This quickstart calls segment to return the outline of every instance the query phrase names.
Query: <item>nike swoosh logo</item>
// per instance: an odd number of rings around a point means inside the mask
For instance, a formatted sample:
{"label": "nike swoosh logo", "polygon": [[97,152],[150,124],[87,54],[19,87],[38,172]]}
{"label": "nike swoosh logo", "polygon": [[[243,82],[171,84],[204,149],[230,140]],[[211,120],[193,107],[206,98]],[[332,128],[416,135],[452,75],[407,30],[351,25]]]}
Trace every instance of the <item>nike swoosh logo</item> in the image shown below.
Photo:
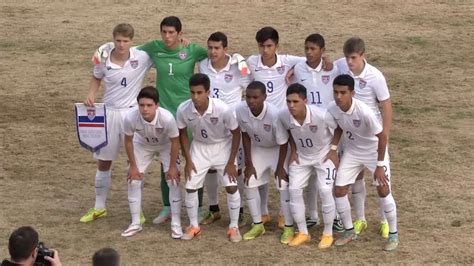
{"label": "nike swoosh logo", "polygon": [[230,209],[233,210],[240,209],[240,207],[234,208],[231,207]]}
{"label": "nike swoosh logo", "polygon": [[182,200],[177,200],[176,202],[176,200],[172,200],[173,203],[180,202]]}
{"label": "nike swoosh logo", "polygon": [[301,82],[303,82],[308,79],[301,79]]}
{"label": "nike swoosh logo", "polygon": [[262,69],[255,69],[254,72],[257,72],[261,70]]}
{"label": "nike swoosh logo", "polygon": [[192,121],[196,119],[195,118],[191,119],[192,118],[188,118],[188,121]]}
{"label": "nike swoosh logo", "polygon": [[328,185],[332,184],[332,182],[326,182],[326,185]]}

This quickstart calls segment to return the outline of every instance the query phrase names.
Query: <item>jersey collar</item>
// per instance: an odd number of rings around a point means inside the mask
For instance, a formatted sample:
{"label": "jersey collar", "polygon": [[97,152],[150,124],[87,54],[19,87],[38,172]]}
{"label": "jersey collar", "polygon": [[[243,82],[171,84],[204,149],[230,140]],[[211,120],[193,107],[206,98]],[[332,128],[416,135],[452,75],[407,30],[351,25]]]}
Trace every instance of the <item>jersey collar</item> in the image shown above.
{"label": "jersey collar", "polygon": [[143,124],[145,124],[157,127],[161,127],[158,122],[159,110],[157,109],[155,113],[155,115],[154,119],[150,122],[147,121],[140,115],[141,120],[145,123]]}
{"label": "jersey collar", "polygon": [[311,111],[308,105],[306,105],[306,116],[304,122],[303,120],[303,125],[300,125],[298,121],[290,114],[290,123],[291,123],[296,126],[301,127],[307,124],[310,124],[311,122]]}
{"label": "jersey collar", "polygon": [[250,117],[254,119],[261,120],[263,120],[263,119],[266,114],[268,108],[267,105],[266,101],[264,101],[264,105],[262,111],[258,116],[254,116],[249,107],[249,110],[248,108],[249,116]]}
{"label": "jersey collar", "polygon": [[[212,114],[213,108],[213,98],[208,97],[209,101],[208,107],[204,114],[202,116],[206,115],[207,114]],[[194,105],[194,102],[193,104],[191,100],[192,106],[192,112],[197,115],[200,116],[201,116],[199,112],[197,110]]]}
{"label": "jersey collar", "polygon": [[231,56],[227,54],[226,55],[227,59],[228,57],[228,62],[226,66],[222,69],[219,71],[215,70],[215,69],[212,65],[212,63],[210,59],[208,59],[208,70],[209,68],[212,72],[217,73],[224,72],[228,72],[230,70],[231,64]]}
{"label": "jersey collar", "polygon": [[[122,67],[117,65],[112,62],[111,61],[111,54],[113,50],[114,49],[111,49],[108,56],[105,64],[108,70],[109,69],[121,69]],[[125,62],[124,66],[128,64],[130,63],[128,62],[135,59],[135,55],[132,48],[129,49],[130,54],[129,59]]]}
{"label": "jersey collar", "polygon": [[356,99],[354,98],[352,98],[352,102],[351,106],[348,111],[345,112],[340,109],[341,113],[348,115],[352,115],[354,111],[355,107],[355,103]]}
{"label": "jersey collar", "polygon": [[354,73],[353,72],[349,70],[350,75],[354,78],[364,79],[367,73],[368,68],[368,64],[365,58],[364,60],[364,68],[360,74],[358,76],[354,75]]}
{"label": "jersey collar", "polygon": [[307,68],[308,72],[320,72],[322,69],[322,58],[321,60],[317,67],[315,68],[310,67],[306,62],[305,66],[306,64],[306,70]]}
{"label": "jersey collar", "polygon": [[282,63],[279,55],[277,54],[276,53],[277,60],[275,64],[273,66],[269,67],[263,64],[262,60],[262,56],[260,55],[259,54],[259,59],[257,63],[257,68],[264,69],[276,69],[277,67],[281,67]]}

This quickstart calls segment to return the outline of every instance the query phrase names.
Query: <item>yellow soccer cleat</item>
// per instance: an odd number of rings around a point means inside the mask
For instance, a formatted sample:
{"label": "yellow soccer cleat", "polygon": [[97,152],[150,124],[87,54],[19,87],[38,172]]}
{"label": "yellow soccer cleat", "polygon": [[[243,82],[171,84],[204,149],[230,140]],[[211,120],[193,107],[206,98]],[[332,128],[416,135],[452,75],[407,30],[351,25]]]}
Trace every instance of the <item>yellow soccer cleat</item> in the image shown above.
{"label": "yellow soccer cleat", "polygon": [[289,242],[293,239],[295,232],[294,234],[294,230],[293,226],[287,227],[289,226],[284,226],[282,235],[281,235],[280,239],[280,243],[285,244],[289,244]]}
{"label": "yellow soccer cleat", "polygon": [[311,238],[309,234],[305,234],[302,232],[298,232],[294,238],[288,243],[289,246],[293,246],[294,247],[299,246],[309,241],[310,241]]}
{"label": "yellow soccer cleat", "polygon": [[244,234],[243,239],[246,240],[252,240],[259,236],[264,234],[265,233],[265,229],[263,223],[258,223],[260,224],[253,224],[251,230]]}
{"label": "yellow soccer cleat", "polygon": [[353,225],[354,225],[354,231],[356,235],[358,235],[367,229],[368,226],[367,221],[363,220],[356,220]]}
{"label": "yellow soccer cleat", "polygon": [[381,222],[379,226],[379,233],[384,239],[388,239],[389,237],[389,226],[387,221],[383,222]]}
{"label": "yellow soccer cleat", "polygon": [[327,235],[323,234],[319,243],[318,246],[319,249],[325,249],[331,247],[332,244],[334,240],[332,235]]}
{"label": "yellow soccer cleat", "polygon": [[99,218],[101,218],[107,216],[107,212],[106,209],[102,209],[98,210],[94,208],[91,208],[85,215],[80,218],[80,222],[86,223],[91,222]]}

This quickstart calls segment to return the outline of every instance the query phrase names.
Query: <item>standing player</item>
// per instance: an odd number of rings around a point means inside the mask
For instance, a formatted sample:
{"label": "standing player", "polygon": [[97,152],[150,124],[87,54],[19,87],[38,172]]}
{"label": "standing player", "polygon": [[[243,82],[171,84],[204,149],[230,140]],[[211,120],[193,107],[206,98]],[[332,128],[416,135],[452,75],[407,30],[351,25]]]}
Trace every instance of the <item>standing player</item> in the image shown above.
{"label": "standing player", "polygon": [[322,209],[324,225],[324,229],[319,246],[320,249],[328,248],[332,245],[333,239],[332,233],[333,221],[335,217],[335,203],[333,193],[333,184],[336,174],[336,168],[338,161],[336,154],[326,159],[326,156],[331,149],[338,148],[330,145],[333,138],[333,133],[337,125],[333,118],[329,114],[326,110],[307,104],[307,91],[305,87],[297,82],[289,86],[286,94],[288,109],[280,112],[280,120],[284,128],[290,132],[295,144],[297,155],[297,161],[291,162],[289,166],[289,180],[290,202],[291,212],[300,232],[289,242],[289,246],[298,246],[310,240],[305,218],[305,206],[303,196],[303,189],[307,186],[314,170],[316,172],[317,184],[322,201]]}
{"label": "standing player", "polygon": [[[136,98],[141,88],[146,74],[153,64],[149,57],[145,52],[132,48],[132,42],[134,34],[134,28],[129,24],[119,24],[113,30],[114,48],[107,51],[110,56],[103,62],[94,66],[93,75],[91,80],[89,92],[85,101],[86,106],[94,106],[95,97],[100,87],[101,81],[104,80],[104,90],[103,101],[105,104],[107,116],[107,133],[108,143],[105,147],[94,153],[94,158],[98,160],[95,181],[95,193],[96,195],[95,206],[88,211],[80,220],[82,222],[90,222],[96,219],[107,215],[106,206],[107,194],[111,185],[111,167],[112,161],[116,159],[123,139],[123,120],[128,111],[137,105]],[[142,217],[142,224],[144,221],[144,217]]]}
{"label": "standing player", "polygon": [[[227,234],[231,242],[239,242],[242,238],[238,229],[238,221],[240,205],[240,196],[237,186],[237,174],[235,162],[240,140],[240,131],[232,110],[221,100],[209,97],[210,91],[210,79],[204,74],[199,73],[192,76],[189,82],[191,94],[191,100],[186,101],[178,107],[177,118],[181,144],[186,161],[185,174],[187,179],[186,188],[186,207],[190,221],[190,225],[181,239],[190,240],[202,232],[198,222],[198,212],[197,208],[198,202],[197,189],[202,188],[206,174],[210,168],[218,170],[219,180],[226,189],[230,220],[230,224]],[[187,131],[188,126],[192,132],[193,140],[190,146]]]}
{"label": "standing player", "polygon": [[[207,57],[207,50],[201,46],[194,44],[186,46],[181,45],[182,27],[180,19],[174,16],[170,16],[163,19],[160,25],[160,31],[162,40],[156,40],[146,43],[138,48],[147,52],[154,62],[156,69],[156,87],[160,95],[160,106],[168,110],[176,117],[176,111],[179,105],[190,98],[188,83],[191,76],[193,75],[195,64]],[[153,223],[161,223],[169,219],[171,216],[170,212],[169,191],[163,171],[161,173],[161,184],[164,207],[159,216],[154,219]],[[200,206],[202,205],[202,188],[199,192],[199,198]],[[199,209],[200,213],[200,219],[204,218],[200,207]]]}
{"label": "standing player", "polygon": [[244,240],[251,240],[265,233],[262,216],[261,197],[259,191],[260,187],[268,184],[272,174],[275,174],[276,178],[277,188],[280,194],[280,206],[285,218],[285,227],[280,239],[280,243],[288,244],[294,234],[293,223],[293,219],[290,212],[287,176],[285,169],[286,165],[288,133],[282,126],[278,117],[279,113],[278,109],[271,104],[265,101],[266,97],[266,88],[264,84],[258,81],[253,81],[248,86],[246,90],[246,102],[242,102],[236,109],[236,114],[242,133],[242,139],[245,156],[245,169],[246,199],[253,221],[252,229],[243,235]]}
{"label": "standing player", "polygon": [[177,239],[183,235],[180,218],[181,204],[182,200],[179,184],[179,170],[177,166],[179,147],[179,134],[175,119],[171,113],[163,108],[159,107],[159,97],[155,87],[147,86],[141,90],[137,98],[139,110],[134,110],[128,113],[124,122],[125,146],[129,162],[128,187],[128,197],[132,221],[131,225],[121,234],[125,237],[132,236],[141,231],[142,227],[140,223],[140,214],[142,199],[142,189],[144,181],[144,175],[155,154],[158,153],[163,169],[167,176],[167,182],[170,188],[171,208],[172,217],[171,226],[171,237]]}
{"label": "standing player", "polygon": [[[233,111],[242,99],[242,91],[249,83],[249,76],[243,76],[238,68],[237,63],[232,63],[231,56],[227,53],[228,45],[227,36],[221,32],[215,32],[210,35],[207,42],[208,48],[208,58],[200,62],[199,67],[200,72],[207,75],[210,80],[210,91],[212,98],[217,98],[225,102]],[[209,213],[201,224],[209,224],[221,218],[218,203],[218,178],[215,170],[211,170],[206,177],[205,185],[207,189],[210,208]],[[239,149],[238,159],[239,173],[238,182],[239,192],[242,196],[244,186],[241,173],[242,159],[242,150]],[[243,219],[243,203],[241,200],[241,206],[239,219]]]}
{"label": "standing player", "polygon": [[[352,37],[347,40],[343,47],[344,57],[335,62],[342,74],[349,74],[354,78],[355,82],[354,91],[355,89],[355,98],[367,104],[372,110],[383,127],[384,133],[389,137],[392,121],[392,106],[387,84],[384,75],[376,68],[367,62],[365,56],[365,44],[363,40],[357,37]],[[365,181],[363,177],[363,172],[362,170],[357,179],[352,187],[352,195],[355,207],[357,219],[354,224],[356,234],[359,234],[368,227],[365,217],[365,202],[366,192]],[[380,201],[380,214],[382,218],[379,229],[380,234],[385,238],[388,238],[389,227],[383,211],[382,203]]]}
{"label": "standing player", "polygon": [[397,220],[396,204],[390,190],[390,165],[386,149],[388,138],[386,133],[381,125],[379,120],[368,105],[355,98],[354,83],[354,79],[349,75],[340,75],[334,81],[334,95],[336,102],[329,105],[328,110],[344,133],[344,150],[338,171],[335,188],[336,204],[337,208],[346,230],[342,236],[335,243],[336,246],[344,245],[355,239],[356,235],[354,226],[352,223],[350,203],[347,196],[349,187],[355,182],[357,176],[364,168],[368,168],[373,175],[376,184],[380,202],[388,222],[389,228],[389,238],[383,250],[392,251],[396,249],[398,245]]}

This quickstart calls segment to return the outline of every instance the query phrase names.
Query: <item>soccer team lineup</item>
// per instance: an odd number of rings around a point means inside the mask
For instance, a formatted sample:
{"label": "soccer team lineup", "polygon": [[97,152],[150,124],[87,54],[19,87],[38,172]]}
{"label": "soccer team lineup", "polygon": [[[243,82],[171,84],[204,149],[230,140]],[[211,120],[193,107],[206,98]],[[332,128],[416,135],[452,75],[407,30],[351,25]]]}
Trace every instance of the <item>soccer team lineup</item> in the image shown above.
{"label": "soccer team lineup", "polygon": [[[107,196],[112,184],[112,162],[116,160],[121,149],[125,150],[129,172],[113,174],[127,176],[128,198],[131,220],[130,225],[118,234],[127,239],[146,232],[145,221],[152,219],[153,224],[169,223],[169,236],[182,242],[206,237],[206,226],[223,219],[229,220],[228,229],[221,236],[232,242],[251,241],[265,234],[267,225],[272,219],[268,211],[270,187],[276,188],[279,212],[278,219],[279,243],[293,247],[316,244],[320,250],[341,246],[351,246],[367,228],[365,204],[367,191],[372,188],[379,198],[378,208],[367,211],[378,213],[381,250],[394,252],[399,247],[396,203],[391,191],[390,161],[388,147],[392,118],[392,105],[386,80],[382,72],[366,61],[366,42],[357,36],[349,38],[342,44],[341,58],[333,61],[325,56],[325,38],[317,33],[309,34],[304,41],[304,57],[278,53],[279,35],[275,27],[262,25],[253,38],[259,52],[246,58],[237,53],[230,54],[227,50],[227,36],[218,30],[207,37],[207,47],[202,47],[183,36],[179,17],[167,16],[160,23],[161,39],[137,45],[133,43],[134,29],[130,23],[116,24],[112,32],[113,42],[98,45],[93,57],[93,74],[82,105],[85,111],[76,125],[95,128],[87,134],[78,134],[81,143],[99,135],[107,141],[89,146],[97,163],[95,178],[95,203],[87,202],[92,208],[83,210],[82,223],[90,223],[107,217]],[[143,187],[146,178],[160,178],[162,205],[158,214],[145,216],[142,210]],[[151,68],[156,68],[156,86],[144,86],[144,81]],[[153,177],[145,176],[150,164],[160,164],[161,174]],[[219,205],[219,193],[225,189],[227,211]],[[319,226],[323,228],[320,235],[310,235],[309,227]],[[247,228],[245,216],[250,217],[251,225]],[[203,196],[207,197],[208,206],[203,205]],[[103,90],[102,100],[96,96]],[[98,121],[103,127],[92,125]]]}

